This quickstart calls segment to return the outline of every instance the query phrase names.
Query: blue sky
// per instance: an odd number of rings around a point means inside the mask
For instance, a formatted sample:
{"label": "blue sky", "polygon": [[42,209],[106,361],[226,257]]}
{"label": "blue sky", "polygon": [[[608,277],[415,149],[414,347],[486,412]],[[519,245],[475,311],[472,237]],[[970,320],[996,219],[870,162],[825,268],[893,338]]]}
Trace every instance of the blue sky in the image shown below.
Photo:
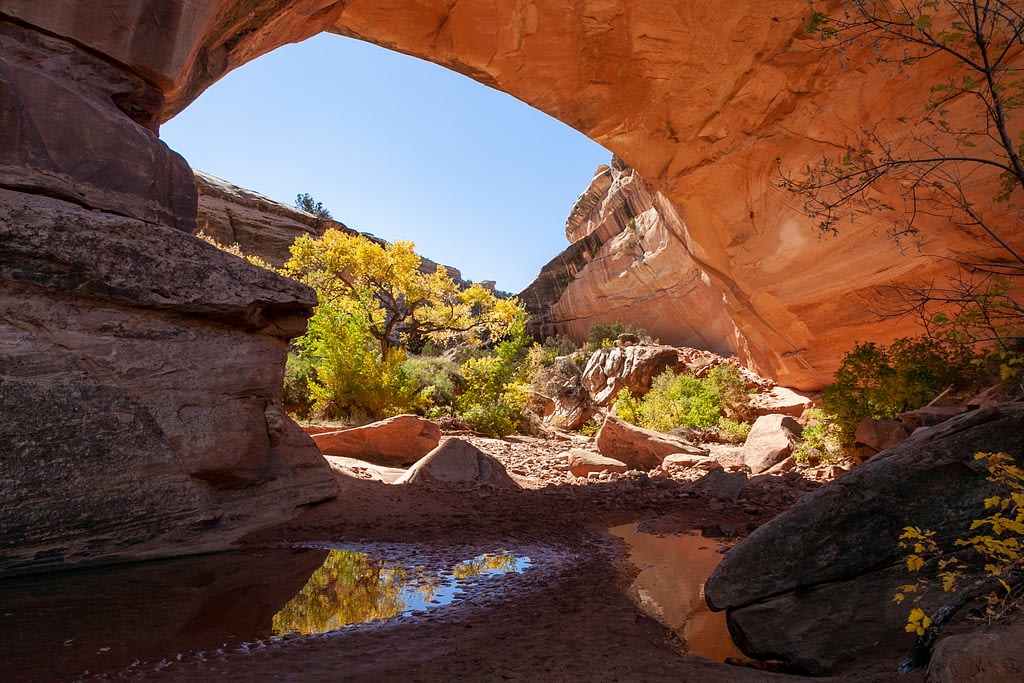
{"label": "blue sky", "polygon": [[529,283],[543,265],[565,248],[564,221],[575,198],[585,189],[596,167],[609,161],[610,153],[569,127],[513,98],[430,63],[339,36],[323,34],[299,44],[285,46],[228,74],[161,129],[161,137],[194,167],[290,205],[298,193],[310,193],[347,226],[390,240],[412,240],[422,255],[459,268],[468,280],[496,280],[500,290],[517,292]]}

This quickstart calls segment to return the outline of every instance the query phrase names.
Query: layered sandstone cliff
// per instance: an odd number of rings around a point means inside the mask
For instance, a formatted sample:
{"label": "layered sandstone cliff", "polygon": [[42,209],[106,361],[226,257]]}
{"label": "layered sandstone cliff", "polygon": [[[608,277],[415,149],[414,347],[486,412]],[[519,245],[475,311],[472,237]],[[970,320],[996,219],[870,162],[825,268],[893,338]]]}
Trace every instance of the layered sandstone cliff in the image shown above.
{"label": "layered sandstone cliff", "polygon": [[594,323],[628,322],[667,344],[706,349],[725,356],[735,354],[740,336],[722,302],[722,297],[698,262],[690,256],[685,244],[685,225],[669,201],[620,159],[613,159],[610,167],[601,167],[572,208],[565,229],[571,247],[547,264],[520,296],[532,317],[533,332],[541,337],[563,333],[579,341],[585,340],[588,328]]}
{"label": "layered sandstone cliff", "polygon": [[[373,234],[352,230],[339,221],[319,217],[238,186],[199,170],[193,169],[198,200],[196,221],[198,230],[225,246],[237,245],[244,254],[258,257],[274,266],[281,266],[288,259],[290,246],[300,236],[318,237],[327,229],[343,231],[353,235],[359,234],[382,245],[387,243]],[[421,256],[421,271],[433,274],[438,267],[443,267],[451,279],[461,286],[468,287],[471,283],[462,279],[460,270]]]}

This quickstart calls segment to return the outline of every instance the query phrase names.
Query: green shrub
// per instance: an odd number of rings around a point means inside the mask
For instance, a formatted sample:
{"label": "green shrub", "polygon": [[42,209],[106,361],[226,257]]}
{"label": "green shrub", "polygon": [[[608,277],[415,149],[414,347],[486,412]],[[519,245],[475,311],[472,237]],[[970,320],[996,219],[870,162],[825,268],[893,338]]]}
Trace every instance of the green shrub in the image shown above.
{"label": "green shrub", "polygon": [[310,322],[307,334],[296,342],[300,355],[315,368],[314,375],[307,380],[309,395],[313,402],[312,412],[316,417],[333,420],[364,421],[413,411],[416,405],[417,386],[404,369],[405,352],[392,348],[383,359],[376,340],[360,316],[350,314],[343,308],[321,302]]}
{"label": "green shrub", "polygon": [[593,324],[588,328],[586,350],[591,351],[603,348],[610,348],[621,334],[628,333],[634,334],[643,339],[647,337],[646,331],[640,328],[635,328],[630,325],[626,325],[617,321],[611,324],[605,323],[597,323]]}
{"label": "green shrub", "polygon": [[420,356],[407,359],[403,364],[403,371],[415,388],[416,394],[415,407],[417,412],[423,413],[432,419],[454,416],[456,396],[462,389],[464,382],[457,365],[452,361],[432,356]]}
{"label": "green shrub", "polygon": [[948,387],[961,388],[971,385],[978,372],[972,362],[973,355],[968,348],[922,336],[898,339],[887,347],[873,342],[859,343],[845,355],[834,377],[835,383],[823,389],[822,404],[824,409],[834,417],[844,444],[852,444],[857,423],[863,418],[894,419],[901,413],[927,404]]}
{"label": "green shrub", "polygon": [[802,442],[794,452],[794,459],[803,464],[826,464],[838,461],[845,453],[841,431],[834,418],[822,409],[816,408],[806,411],[807,422],[802,433]]}
{"label": "green shrub", "polygon": [[314,401],[310,393],[309,384],[315,377],[315,369],[312,362],[306,357],[290,351],[287,356],[285,369],[283,401],[285,411],[292,414],[301,419],[309,417],[313,409]]}
{"label": "green shrub", "polygon": [[493,354],[469,358],[460,366],[465,382],[465,390],[456,399],[457,415],[478,431],[493,436],[503,436],[514,432],[522,422],[531,396],[530,388],[526,381],[526,362],[530,341],[525,332],[525,317],[514,328],[508,338],[497,345]]}
{"label": "green shrub", "polygon": [[737,369],[729,364],[722,364],[712,369],[704,380],[685,374],[675,375],[670,368],[653,380],[651,389],[642,399],[638,399],[625,389],[621,390],[615,402],[615,413],[622,419],[642,427],[664,432],[680,427],[701,429],[718,428],[724,419],[730,419],[733,424],[724,426],[724,432],[735,439],[739,429],[736,418],[745,416],[748,401],[744,382]]}
{"label": "green shrub", "polygon": [[744,443],[752,427],[750,423],[734,421],[728,418],[723,418],[719,420],[716,429],[718,440],[722,443],[738,445]]}

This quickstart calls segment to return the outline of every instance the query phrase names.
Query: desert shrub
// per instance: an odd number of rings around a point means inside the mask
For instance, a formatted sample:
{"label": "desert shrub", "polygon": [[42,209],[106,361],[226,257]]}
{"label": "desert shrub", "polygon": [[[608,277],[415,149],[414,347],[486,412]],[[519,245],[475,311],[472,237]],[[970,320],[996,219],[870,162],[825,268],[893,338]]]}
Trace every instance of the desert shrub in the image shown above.
{"label": "desert shrub", "polygon": [[461,372],[465,380],[465,390],[456,398],[456,407],[458,416],[478,431],[494,436],[502,436],[515,432],[524,419],[524,414],[528,406],[531,394],[526,375],[526,360],[531,343],[525,332],[525,315],[513,327],[511,332],[505,340],[498,344],[492,354],[467,358],[461,365]]}
{"label": "desert shrub", "polygon": [[[670,368],[653,380],[651,390],[640,400],[624,388],[617,397],[615,405],[615,414],[624,420],[645,428],[666,432],[679,427],[703,429],[718,428],[723,419],[736,420],[730,416],[742,414],[747,403],[745,385],[737,369],[729,364],[723,364],[712,369],[703,380],[687,374],[675,375]],[[736,434],[739,427],[727,426],[723,430]]]}
{"label": "desert shrub", "polygon": [[309,359],[294,352],[288,352],[285,369],[283,401],[285,410],[300,419],[308,418],[313,410],[314,401],[310,394],[309,383],[315,376],[315,368]]}
{"label": "desert shrub", "polygon": [[718,440],[722,443],[738,445],[744,443],[752,427],[750,423],[744,422],[740,422],[727,418],[721,418],[718,423],[715,429]]}
{"label": "desert shrub", "polygon": [[547,336],[541,346],[545,352],[545,358],[550,358],[552,363],[555,358],[563,356],[569,356],[579,350],[579,346],[568,337],[560,334],[553,337]]}
{"label": "desert shrub", "polygon": [[826,464],[838,461],[845,453],[843,442],[839,427],[833,417],[820,408],[815,408],[806,411],[807,423],[804,427],[802,434],[802,442],[794,452],[794,459],[803,464]]}
{"label": "desert shrub", "polygon": [[307,383],[313,404],[311,413],[319,418],[353,421],[372,419],[413,411],[416,405],[417,387],[404,368],[405,352],[399,349],[389,349],[386,358],[382,356],[375,338],[361,316],[351,314],[343,308],[321,302],[310,321],[307,334],[295,342],[300,354],[316,370]]}
{"label": "desert shrub", "polygon": [[592,418],[581,425],[578,430],[579,433],[585,436],[595,436],[602,426],[596,419]]}
{"label": "desert shrub", "polygon": [[992,495],[984,500],[985,513],[973,520],[963,536],[955,540],[953,549],[940,547],[934,531],[912,526],[905,527],[899,538],[899,547],[906,552],[905,562],[907,570],[914,575],[913,582],[899,587],[893,601],[902,604],[905,600],[918,605],[922,596],[938,581],[944,592],[952,594],[948,601],[929,616],[919,607],[911,607],[904,630],[920,636],[914,652],[903,665],[904,671],[924,665],[941,628],[962,608],[979,598],[984,598],[984,617],[991,619],[1002,617],[1014,608],[1020,609],[1019,593],[1024,581],[1024,470],[1010,453],[975,453],[975,460],[984,461],[993,490]]}
{"label": "desert shrub", "polygon": [[588,329],[585,349],[591,352],[603,348],[610,348],[621,334],[628,333],[634,334],[643,339],[647,337],[646,331],[617,321],[614,323],[596,323],[591,325]]}
{"label": "desert shrub", "polygon": [[923,336],[898,339],[888,346],[871,342],[859,343],[844,356],[834,378],[834,383],[823,390],[822,407],[834,417],[844,444],[852,443],[857,424],[862,418],[895,419],[900,413],[927,404],[948,387],[959,388],[970,386],[977,374],[973,354],[965,347]]}
{"label": "desert shrub", "polygon": [[419,356],[409,358],[403,362],[403,371],[416,390],[415,409],[432,419],[454,416],[456,396],[462,389],[464,382],[457,365],[452,361],[433,356]]}

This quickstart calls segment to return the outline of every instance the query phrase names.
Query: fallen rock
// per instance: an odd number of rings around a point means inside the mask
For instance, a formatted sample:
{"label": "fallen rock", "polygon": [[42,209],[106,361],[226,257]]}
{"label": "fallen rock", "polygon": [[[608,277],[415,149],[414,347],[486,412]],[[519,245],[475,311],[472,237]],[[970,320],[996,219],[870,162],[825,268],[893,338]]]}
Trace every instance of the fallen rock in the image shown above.
{"label": "fallen rock", "polygon": [[624,387],[637,396],[642,396],[650,390],[653,379],[668,369],[678,373],[687,367],[686,357],[702,353],[710,359],[715,358],[714,354],[662,345],[630,345],[595,351],[588,360],[582,374],[582,384],[591,395],[597,405],[608,405]]}
{"label": "fallen rock", "polygon": [[630,469],[625,463],[593,452],[580,449],[573,449],[567,456],[567,461],[570,472],[576,477],[585,477],[592,473],[608,472],[625,473]]}
{"label": "fallen rock", "polygon": [[747,483],[748,478],[745,472],[727,472],[724,468],[718,467],[710,471],[703,477],[687,485],[685,489],[704,494],[711,498],[723,501],[732,501],[736,500]]}
{"label": "fallen rock", "polygon": [[864,418],[857,425],[854,436],[861,443],[878,452],[886,450],[905,440],[912,432],[912,428],[906,423],[895,420],[878,420],[871,418]]}
{"label": "fallen rock", "polygon": [[750,401],[750,409],[754,417],[771,414],[781,414],[793,417],[800,417],[804,411],[812,405],[811,399],[805,395],[786,387],[774,386],[764,392],[752,395]]}
{"label": "fallen rock", "polygon": [[467,442],[456,437],[447,437],[439,445],[414,464],[404,475],[395,480],[394,484],[463,483],[480,483],[502,488],[519,488],[518,484],[513,480],[499,461]]}
{"label": "fallen rock", "polygon": [[702,455],[683,453],[675,453],[667,456],[663,459],[660,467],[663,471],[670,472],[674,470],[695,468],[704,469],[712,469],[721,466],[715,458],[709,455]]}
{"label": "fallen rock", "polygon": [[748,435],[743,447],[744,464],[748,466],[753,474],[761,473],[785,459],[793,450],[802,431],[800,424],[790,416],[777,414],[758,417]]}
{"label": "fallen rock", "polygon": [[[706,584],[706,598],[713,610],[725,609],[735,643],[750,657],[786,661],[810,673],[826,673],[842,660],[871,653],[900,654],[911,647],[915,637],[904,632],[906,609],[891,600],[898,587],[908,581],[904,558],[896,543],[903,527],[912,525],[933,530],[939,547],[952,547],[984,509],[983,501],[993,490],[983,463],[974,459],[975,452],[1009,452],[1024,460],[1024,403],[1012,403],[969,413],[932,429],[920,430],[907,440],[799,499],[792,508],[758,529],[726,555]],[[920,606],[928,612],[946,597],[940,589],[928,593]]]}
{"label": "fallen rock", "polygon": [[666,456],[679,453],[708,456],[708,451],[687,441],[682,438],[634,426],[613,416],[607,416],[596,438],[596,445],[601,455],[621,461],[631,468],[647,470],[659,467]]}
{"label": "fallen rock", "polygon": [[312,438],[323,454],[348,457],[390,467],[407,467],[436,447],[441,439],[440,426],[426,419],[415,415],[400,415],[363,426],[328,432],[312,433]]}
{"label": "fallen rock", "polygon": [[927,670],[927,683],[959,683],[967,681],[974,683],[1001,683],[1014,680],[1024,680],[1024,624],[1003,625],[998,623],[979,632],[951,635],[940,639],[937,643]]}
{"label": "fallen rock", "polygon": [[551,403],[544,415],[546,421],[557,428],[571,431],[578,429],[588,420],[594,416],[596,409],[587,390],[581,385],[581,370],[569,357],[558,357],[550,367],[543,369],[539,375],[539,380],[544,390],[544,398]]}

